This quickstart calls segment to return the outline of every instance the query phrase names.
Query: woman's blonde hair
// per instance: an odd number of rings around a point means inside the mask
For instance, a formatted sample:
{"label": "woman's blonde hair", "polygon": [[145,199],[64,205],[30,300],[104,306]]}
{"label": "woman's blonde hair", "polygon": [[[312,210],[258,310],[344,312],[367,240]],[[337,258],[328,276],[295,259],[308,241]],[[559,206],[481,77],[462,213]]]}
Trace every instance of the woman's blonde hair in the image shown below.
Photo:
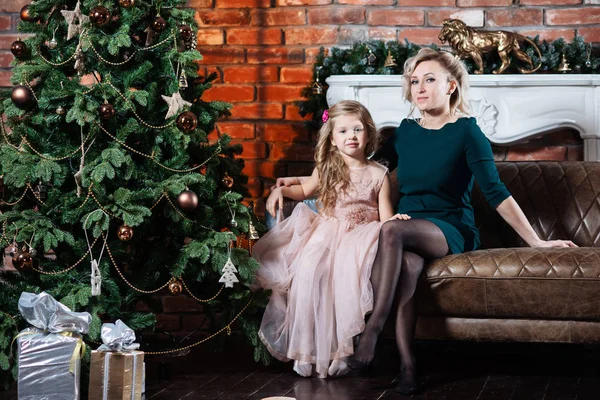
{"label": "woman's blonde hair", "polygon": [[365,151],[367,156],[372,156],[379,144],[379,134],[376,126],[368,110],[360,102],[351,100],[343,100],[331,107],[328,111],[328,118],[320,129],[315,152],[316,167],[319,175],[319,184],[318,199],[320,203],[320,210],[325,214],[331,214],[335,206],[338,193],[346,190],[350,183],[349,169],[337,147],[332,144],[332,137],[336,119],[343,115],[352,115],[357,117],[362,123],[367,134],[368,140]]}
{"label": "woman's blonde hair", "polygon": [[468,93],[469,87],[468,72],[462,61],[461,61],[448,52],[435,50],[430,48],[423,48],[414,56],[407,59],[404,65],[403,79],[404,77],[403,93],[404,99],[411,103],[411,108],[410,113],[414,112],[415,104],[411,95],[411,77],[415,69],[421,62],[428,61],[437,61],[448,74],[448,80],[456,82],[456,88],[450,97],[450,113],[453,114],[458,110],[462,114],[468,115],[470,112],[468,104]]}

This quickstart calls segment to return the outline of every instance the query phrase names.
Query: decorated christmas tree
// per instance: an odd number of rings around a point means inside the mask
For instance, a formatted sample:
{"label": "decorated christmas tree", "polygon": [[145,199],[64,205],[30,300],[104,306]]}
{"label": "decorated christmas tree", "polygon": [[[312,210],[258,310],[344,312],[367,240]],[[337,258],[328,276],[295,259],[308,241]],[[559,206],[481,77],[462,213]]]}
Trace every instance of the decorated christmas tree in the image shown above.
{"label": "decorated christmas tree", "polygon": [[255,359],[266,357],[256,335],[262,301],[249,290],[257,266],[246,250],[232,244],[257,240],[251,209],[242,203],[247,178],[240,174],[244,162],[234,158],[242,149],[231,144],[226,135],[208,140],[218,118],[229,114],[229,103],[202,101],[203,92],[209,88],[215,76],[197,76],[200,54],[196,49],[194,11],[184,8],[185,0],[37,0],[23,8],[18,28],[23,36],[10,47],[15,57],[12,73],[13,89],[2,93],[0,163],[2,177],[0,215],[5,262],[0,277],[0,367],[7,371],[15,361],[9,357],[10,341],[24,325],[16,308],[20,292],[47,292],[72,310],[91,312],[93,319],[86,342],[99,342],[101,323],[121,319],[135,331],[152,331],[156,316],[150,312],[136,312],[135,304],[164,295],[190,296],[202,303],[207,316],[214,321],[206,335],[241,330],[256,347]]}

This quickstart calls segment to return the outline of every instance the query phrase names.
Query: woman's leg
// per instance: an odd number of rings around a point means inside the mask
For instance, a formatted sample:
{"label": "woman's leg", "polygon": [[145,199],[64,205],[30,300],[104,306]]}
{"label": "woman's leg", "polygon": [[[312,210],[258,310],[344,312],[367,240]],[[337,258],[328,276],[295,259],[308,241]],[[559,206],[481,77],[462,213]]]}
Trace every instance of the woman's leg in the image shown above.
{"label": "woman's leg", "polygon": [[448,252],[448,246],[445,237],[440,229],[430,221],[422,219],[412,219],[407,221],[401,220],[395,220],[384,223],[380,232],[378,250],[374,263],[371,278],[374,294],[374,308],[365,328],[350,364],[352,368],[358,369],[370,363],[374,357],[376,343],[391,309],[402,267],[404,249],[415,253],[425,259],[444,257]]}
{"label": "woman's leg", "polygon": [[402,375],[400,381],[395,389],[403,394],[410,394],[417,390],[417,377],[414,354],[413,353],[413,346],[417,316],[416,309],[415,293],[417,285],[425,264],[424,258],[412,252],[404,251],[398,291],[399,299],[396,322],[396,341],[401,360],[401,367]]}

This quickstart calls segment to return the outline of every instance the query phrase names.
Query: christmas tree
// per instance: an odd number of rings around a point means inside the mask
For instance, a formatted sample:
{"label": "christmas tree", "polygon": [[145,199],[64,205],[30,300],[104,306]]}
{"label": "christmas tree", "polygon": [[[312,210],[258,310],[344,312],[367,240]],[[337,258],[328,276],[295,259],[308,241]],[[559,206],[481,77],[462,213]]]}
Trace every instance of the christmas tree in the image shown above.
{"label": "christmas tree", "polygon": [[2,246],[5,250],[5,267],[0,276],[0,367],[7,371],[15,361],[9,358],[10,341],[26,324],[20,319],[16,303],[21,292],[47,292],[74,311],[89,311],[94,318],[86,342],[99,342],[101,323],[120,319],[136,331],[153,329],[156,315],[134,311],[136,303],[164,294],[189,296],[203,302],[205,313],[214,321],[208,333],[229,332],[234,325],[256,346],[255,359],[267,357],[256,336],[265,296],[253,296],[249,288],[258,265],[243,248],[232,246],[232,240],[245,235],[244,241],[257,239],[252,212],[243,202],[247,178],[240,174],[244,163],[234,157],[242,151],[225,134],[210,142],[208,138],[218,118],[229,115],[229,103],[202,101],[202,93],[210,87],[215,76],[199,77],[197,71],[201,55],[196,49],[194,11],[184,8],[185,0],[67,0],[37,0],[23,8],[18,28],[24,37],[13,43],[12,89],[1,94],[0,111],[5,117],[0,148]]}

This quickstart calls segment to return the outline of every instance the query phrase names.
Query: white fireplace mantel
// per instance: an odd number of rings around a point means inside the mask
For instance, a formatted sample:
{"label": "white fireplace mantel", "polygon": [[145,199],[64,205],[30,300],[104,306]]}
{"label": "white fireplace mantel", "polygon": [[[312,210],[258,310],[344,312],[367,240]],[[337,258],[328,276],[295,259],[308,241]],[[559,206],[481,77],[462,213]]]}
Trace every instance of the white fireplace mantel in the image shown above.
{"label": "white fireplace mantel", "polygon": [[[509,144],[539,136],[541,133],[564,127],[577,129],[584,141],[584,160],[600,161],[600,75],[558,75],[535,74],[531,75],[470,75],[471,89],[469,93],[471,110],[471,115],[477,119],[479,125],[492,143],[499,144]],[[327,102],[330,106],[342,100],[350,99],[359,101],[367,107],[372,114],[378,128],[396,127],[409,114],[410,105],[402,99],[402,77],[398,75],[335,75],[328,78]],[[418,111],[413,115],[418,116]]]}

